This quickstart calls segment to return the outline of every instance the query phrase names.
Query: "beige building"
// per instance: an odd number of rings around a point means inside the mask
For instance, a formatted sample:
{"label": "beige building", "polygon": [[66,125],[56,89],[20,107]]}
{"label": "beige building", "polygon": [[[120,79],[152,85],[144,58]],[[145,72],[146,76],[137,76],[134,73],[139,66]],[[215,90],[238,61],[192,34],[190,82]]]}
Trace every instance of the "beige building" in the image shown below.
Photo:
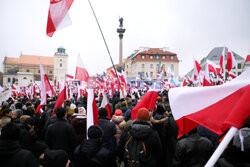
{"label": "beige building", "polygon": [[172,71],[172,75],[176,77],[177,76],[179,75],[179,60],[177,56],[177,54],[167,51],[166,48],[148,48],[147,50],[139,52],[137,51],[130,56],[125,60],[125,72],[127,77],[135,77],[139,76],[143,79],[147,79],[147,76],[151,78],[152,79],[157,79],[157,73],[159,73],[159,63],[165,72],[164,71],[163,79],[169,78],[171,74],[167,72],[170,71],[168,70]]}
{"label": "beige building", "polygon": [[3,84],[4,85],[9,84],[18,83],[19,86],[25,86],[31,82],[40,80],[40,60],[42,64],[47,75],[49,80],[53,81],[55,79],[60,79],[63,81],[65,77],[65,75],[67,71],[67,62],[68,56],[65,52],[65,48],[61,47],[59,47],[56,52],[54,56],[55,57],[49,56],[44,56],[28,55],[22,54],[17,58],[9,57],[5,57],[3,65],[4,65]]}

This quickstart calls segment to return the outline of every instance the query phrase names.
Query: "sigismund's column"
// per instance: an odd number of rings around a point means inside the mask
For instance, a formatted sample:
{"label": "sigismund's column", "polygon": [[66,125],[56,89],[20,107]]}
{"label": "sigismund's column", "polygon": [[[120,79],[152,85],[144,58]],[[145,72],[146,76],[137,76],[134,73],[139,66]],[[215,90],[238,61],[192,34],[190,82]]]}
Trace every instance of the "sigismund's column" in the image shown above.
{"label": "sigismund's column", "polygon": [[123,46],[122,43],[123,37],[123,33],[124,33],[126,29],[123,28],[123,19],[122,16],[119,20],[120,24],[119,27],[121,27],[117,29],[117,31],[119,34],[120,43],[119,48],[119,67],[122,67],[122,50]]}

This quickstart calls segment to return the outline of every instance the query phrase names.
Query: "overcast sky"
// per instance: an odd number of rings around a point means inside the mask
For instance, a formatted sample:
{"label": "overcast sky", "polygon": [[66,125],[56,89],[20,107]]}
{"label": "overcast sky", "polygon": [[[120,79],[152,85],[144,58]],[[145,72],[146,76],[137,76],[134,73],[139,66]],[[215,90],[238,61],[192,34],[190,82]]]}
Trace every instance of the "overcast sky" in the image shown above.
{"label": "overcast sky", "polygon": [[[123,24],[126,29],[123,41],[123,57],[127,57],[142,46],[156,48],[169,47],[169,51],[176,53],[178,57],[181,61],[179,70],[181,75],[185,74],[193,67],[193,55],[198,61],[207,55],[214,47],[227,46],[240,55],[245,58],[250,52],[250,0],[91,0],[94,9],[98,18],[108,45],[115,64],[119,62],[119,38],[116,30],[119,26],[119,16],[124,18]],[[3,67],[2,63],[4,56],[11,57],[19,57],[20,53],[32,55],[49,56],[53,56],[59,46],[64,46],[69,56],[69,66],[68,73],[74,74],[76,65],[77,55],[80,54],[87,69],[91,75],[101,73],[111,66],[111,63],[99,30],[87,0],[74,0],[69,13],[72,21],[72,25],[56,32],[52,38],[46,36],[46,29],[49,4],[50,0],[1,0],[0,5],[0,18],[1,22],[0,31],[0,71]]]}

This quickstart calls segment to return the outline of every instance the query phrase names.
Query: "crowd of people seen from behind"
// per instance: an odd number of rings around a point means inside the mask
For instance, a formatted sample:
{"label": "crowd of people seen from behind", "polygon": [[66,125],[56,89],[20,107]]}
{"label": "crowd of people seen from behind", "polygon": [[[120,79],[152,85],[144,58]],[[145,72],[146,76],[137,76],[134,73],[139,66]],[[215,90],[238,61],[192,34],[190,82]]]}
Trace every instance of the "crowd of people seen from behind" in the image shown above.
{"label": "crowd of people seen from behind", "polygon": [[[56,101],[56,96],[52,98],[47,97],[47,104],[42,107],[41,112],[35,112],[40,103],[39,96],[35,97],[32,100],[27,97],[11,97],[7,100],[1,103],[0,112],[0,166],[5,167],[113,167],[199,167],[205,165],[225,135],[219,136],[203,126],[199,126],[183,136],[178,138],[178,128],[171,111],[171,107],[169,103],[167,90],[158,93],[157,101],[154,110],[149,110],[146,108],[140,108],[137,113],[135,120],[132,120],[131,111],[144,96],[146,92],[140,92],[140,96],[132,99],[129,95],[124,99],[120,99],[120,94],[114,94],[112,98],[109,98],[109,104],[112,112],[109,116],[107,109],[101,107],[102,97],[95,96],[98,109],[98,125],[92,125],[87,130],[87,97],[85,96],[79,98],[69,99],[64,101],[63,107],[54,108]],[[248,119],[242,128],[240,134],[236,134],[224,152],[215,165],[217,167],[250,167],[250,119]]]}

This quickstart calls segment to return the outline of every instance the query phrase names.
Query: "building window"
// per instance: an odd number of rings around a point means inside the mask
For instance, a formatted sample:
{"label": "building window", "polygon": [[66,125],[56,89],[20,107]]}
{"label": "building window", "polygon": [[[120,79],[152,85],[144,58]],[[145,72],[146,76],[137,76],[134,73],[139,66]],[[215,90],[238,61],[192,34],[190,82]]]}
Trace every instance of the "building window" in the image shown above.
{"label": "building window", "polygon": [[126,75],[128,75],[128,71],[127,70]]}
{"label": "building window", "polygon": [[52,71],[49,71],[50,74],[52,74]]}
{"label": "building window", "polygon": [[142,68],[146,67],[145,66],[145,64],[142,64]]}
{"label": "building window", "polygon": [[174,66],[175,65],[171,64],[171,70],[174,71]]}
{"label": "building window", "polygon": [[156,57],[156,60],[159,60],[160,58],[160,56],[158,54]]}
{"label": "building window", "polygon": [[62,63],[60,63],[60,67],[62,67]]}
{"label": "building window", "polygon": [[142,72],[142,77],[144,77],[144,72]]}
{"label": "building window", "polygon": [[144,59],[145,59],[145,55],[142,55],[141,58]]}
{"label": "building window", "polygon": [[8,82],[11,82],[11,80],[12,79],[8,78]]}
{"label": "building window", "polygon": [[170,56],[170,59],[173,60],[174,58],[174,56]]}
{"label": "building window", "polygon": [[150,72],[150,77],[153,77],[153,72]]}
{"label": "building window", "polygon": [[241,64],[239,63],[238,65],[238,69],[241,69]]}
{"label": "building window", "polygon": [[150,59],[153,59],[153,57],[154,56],[150,55]]}
{"label": "building window", "polygon": [[29,81],[32,82],[32,80]]}
{"label": "building window", "polygon": [[40,73],[40,70],[38,70],[38,73]]}
{"label": "building window", "polygon": [[166,56],[162,56],[162,59],[166,59]]}
{"label": "building window", "polygon": [[27,77],[23,77],[23,79],[27,79]]}
{"label": "building window", "polygon": [[30,72],[29,68],[28,70],[27,68],[26,72]]}
{"label": "building window", "polygon": [[241,73],[242,72],[238,72],[238,77]]}
{"label": "building window", "polygon": [[60,62],[62,62],[62,59],[60,59]]}
{"label": "building window", "polygon": [[153,68],[153,64],[150,64],[150,68]]}

